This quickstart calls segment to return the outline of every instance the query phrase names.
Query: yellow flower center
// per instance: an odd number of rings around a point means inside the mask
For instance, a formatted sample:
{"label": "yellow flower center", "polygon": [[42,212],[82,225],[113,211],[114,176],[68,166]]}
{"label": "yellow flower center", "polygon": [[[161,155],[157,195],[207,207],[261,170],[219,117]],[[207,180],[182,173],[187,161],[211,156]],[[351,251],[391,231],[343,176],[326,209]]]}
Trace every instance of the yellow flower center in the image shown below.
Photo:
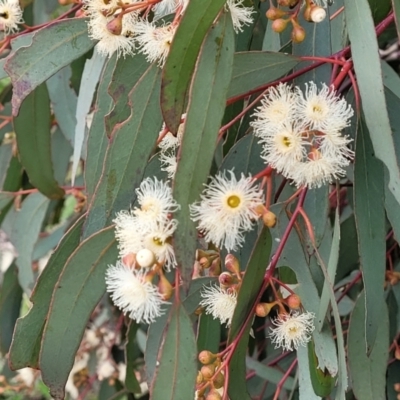
{"label": "yellow flower center", "polygon": [[232,195],[228,197],[227,202],[228,206],[232,208],[236,208],[240,205],[241,201],[241,199],[236,195]]}
{"label": "yellow flower center", "polygon": [[153,237],[153,243],[157,246],[163,246],[164,244],[164,242],[158,237]]}
{"label": "yellow flower center", "polygon": [[2,12],[4,13],[0,13],[0,18],[8,19],[9,17],[9,16],[8,12]]}
{"label": "yellow flower center", "polygon": [[314,105],[312,109],[314,113],[318,113],[321,114],[322,112],[322,108],[318,105]]}
{"label": "yellow flower center", "polygon": [[291,142],[290,138],[286,136],[284,136],[282,140],[283,145],[287,147],[290,147],[292,143]]}

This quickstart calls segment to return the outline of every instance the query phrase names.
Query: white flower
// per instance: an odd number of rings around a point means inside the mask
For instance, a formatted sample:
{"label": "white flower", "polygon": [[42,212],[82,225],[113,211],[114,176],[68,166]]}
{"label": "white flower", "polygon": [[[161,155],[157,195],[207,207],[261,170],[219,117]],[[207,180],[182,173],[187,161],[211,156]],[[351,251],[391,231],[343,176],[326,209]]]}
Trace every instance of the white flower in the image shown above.
{"label": "white flower", "polygon": [[18,31],[18,24],[24,23],[23,16],[22,18],[23,13],[18,0],[0,0],[0,30],[4,31],[6,36],[14,32]]}
{"label": "white flower", "polygon": [[116,217],[113,221],[115,224],[115,236],[118,242],[118,246],[120,251],[120,256],[123,257],[131,253],[137,254],[142,248],[142,240],[143,234],[141,230],[142,225],[137,217],[130,211],[120,211],[116,216]]}
{"label": "white flower", "polygon": [[252,15],[255,11],[250,7],[243,7],[243,0],[228,0],[226,4],[225,9],[229,10],[231,15],[234,29],[236,33],[243,31],[243,26],[251,24],[253,21]]}
{"label": "white flower", "polygon": [[190,205],[191,219],[198,222],[198,229],[205,232],[205,240],[213,242],[218,247],[224,246],[228,251],[235,250],[244,241],[243,233],[252,229],[254,220],[259,217],[254,208],[263,202],[263,192],[253,182],[251,177],[246,177],[242,174],[238,181],[233,172],[229,170],[230,178],[226,177],[225,173],[219,173],[217,176],[213,177],[201,196],[201,202]]}
{"label": "white flower", "polygon": [[294,349],[298,349],[299,346],[306,346],[311,339],[311,335],[314,329],[313,321],[316,314],[309,312],[302,313],[296,312],[289,314],[282,314],[276,319],[271,322],[277,327],[271,329],[269,336],[275,344],[275,348],[281,347],[285,350],[290,351]]}
{"label": "white flower", "polygon": [[177,25],[168,25],[157,27],[152,23],[145,20],[142,20],[136,24],[135,31],[137,35],[136,39],[140,46],[140,51],[146,55],[147,60],[151,63],[157,61],[159,66],[163,66],[169,51]]}
{"label": "white flower", "polygon": [[154,20],[157,20],[167,15],[174,13],[177,9],[177,8],[185,3],[189,2],[188,1],[180,0],[162,0],[153,7],[154,15]]}
{"label": "white flower", "polygon": [[175,153],[170,151],[166,152],[160,152],[161,170],[167,172],[168,176],[170,179],[174,178],[176,172],[177,166],[177,159]]}
{"label": "white flower", "polygon": [[306,85],[306,90],[303,97],[303,94],[298,87],[297,90],[299,95],[298,104],[298,113],[303,122],[308,125],[310,130],[329,131],[340,131],[350,124],[350,119],[354,113],[352,107],[347,103],[345,99],[337,96],[326,84],[322,84],[321,90],[318,90],[317,86],[313,81]]}
{"label": "white flower", "polygon": [[163,314],[161,306],[166,303],[163,299],[156,286],[147,280],[143,270],[132,270],[119,261],[115,266],[110,266],[106,273],[106,283],[107,289],[115,305],[119,308],[132,319],[139,323],[144,322],[148,324],[155,321],[156,318]]}
{"label": "white flower", "polygon": [[88,16],[96,16],[94,15],[100,13],[106,16],[110,16],[111,15],[115,12],[118,7],[118,0],[84,0],[84,8]]}
{"label": "white flower", "polygon": [[237,303],[237,296],[236,292],[232,291],[227,291],[217,286],[213,286],[209,287],[205,287],[200,296],[204,299],[200,302],[200,306],[205,307],[206,314],[211,314],[214,319],[219,319],[222,324],[225,323],[230,326],[235,308]]}
{"label": "white flower", "polygon": [[179,137],[174,135],[170,132],[168,132],[162,139],[158,146],[160,147],[161,151],[165,151],[170,149],[174,149],[180,145],[180,139]]}
{"label": "white flower", "polygon": [[298,98],[298,94],[292,90],[292,87],[286,84],[281,83],[276,87],[270,88],[261,102],[262,104],[253,115],[258,118],[250,124],[254,127],[254,134],[259,137],[263,137],[269,134],[279,126],[284,123],[292,123],[296,118],[296,106]]}
{"label": "white flower", "polygon": [[122,23],[122,27],[114,26],[115,30],[114,34],[111,27],[114,22],[117,26],[119,23],[118,15],[104,16],[101,12],[91,14],[88,24],[89,35],[92,39],[100,41],[97,44],[97,49],[100,54],[110,57],[116,52],[118,57],[122,56],[133,55],[135,48],[135,42],[133,38],[137,17],[136,13],[131,13],[123,15],[121,23]]}
{"label": "white flower", "polygon": [[137,200],[141,208],[134,208],[133,213],[142,219],[144,223],[155,221],[157,222],[166,221],[170,213],[177,211],[180,207],[172,196],[172,190],[168,183],[169,182],[158,181],[156,177],[152,178],[149,177],[142,181],[138,189],[136,189]]}

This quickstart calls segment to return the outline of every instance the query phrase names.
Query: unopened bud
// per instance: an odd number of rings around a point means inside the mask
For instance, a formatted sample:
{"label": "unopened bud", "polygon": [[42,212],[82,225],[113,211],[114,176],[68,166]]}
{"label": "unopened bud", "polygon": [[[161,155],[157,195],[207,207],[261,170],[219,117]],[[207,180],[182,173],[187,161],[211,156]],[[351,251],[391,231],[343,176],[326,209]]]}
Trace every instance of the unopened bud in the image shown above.
{"label": "unopened bud", "polygon": [[293,28],[291,34],[292,42],[296,44],[303,42],[306,36],[305,29],[298,24],[293,24]]}
{"label": "unopened bud", "polygon": [[147,249],[141,249],[136,255],[136,260],[140,267],[144,268],[148,268],[152,267],[155,263],[156,262],[156,258],[154,254],[151,250]]}
{"label": "unopened bud", "polygon": [[290,294],[286,299],[286,303],[290,309],[298,309],[301,305],[301,301],[300,297],[296,294]]}
{"label": "unopened bud", "polygon": [[163,298],[163,300],[167,300],[170,299],[173,293],[173,288],[171,284],[164,275],[162,272],[159,277],[158,287],[159,291]]}
{"label": "unopened bud", "polygon": [[260,317],[266,317],[270,312],[272,308],[275,304],[273,303],[258,303],[255,310],[255,314]]}
{"label": "unopened bud", "polygon": [[279,33],[283,32],[286,28],[289,20],[287,19],[283,19],[279,18],[281,19],[277,19],[272,23],[272,27],[271,25],[273,31]]}
{"label": "unopened bud", "polygon": [[224,386],[225,380],[225,378],[221,371],[216,376],[213,381],[214,387],[217,389],[219,389]]}
{"label": "unopened bud", "polygon": [[107,30],[113,34],[116,35],[121,35],[123,27],[122,18],[122,16],[117,16],[109,22],[107,24]]}
{"label": "unopened bud", "polygon": [[211,265],[210,261],[208,257],[201,257],[199,261],[200,264],[203,269],[208,269]]}
{"label": "unopened bud", "polygon": [[122,261],[125,266],[132,267],[135,265],[136,261],[136,257],[134,253],[130,253],[126,255],[122,258]]}
{"label": "unopened bud", "polygon": [[277,218],[275,214],[270,211],[268,211],[262,215],[263,222],[265,226],[271,228],[275,227],[277,220]]}
{"label": "unopened bud", "polygon": [[199,385],[204,382],[204,378],[201,372],[202,371],[198,371],[198,373],[196,379],[196,384]]}
{"label": "unopened bud", "polygon": [[400,383],[395,383],[394,385],[394,389],[396,392],[400,392]]}
{"label": "unopened bud", "polygon": [[218,278],[219,282],[222,287],[228,287],[232,285],[234,280],[233,276],[228,272],[224,272],[220,274]]}
{"label": "unopened bud", "polygon": [[211,352],[207,350],[204,350],[199,353],[198,358],[201,363],[205,365],[210,364],[215,361],[216,355]]}
{"label": "unopened bud", "polygon": [[240,276],[240,265],[238,259],[232,254],[228,254],[225,258],[225,268],[229,271],[236,275],[236,276]]}
{"label": "unopened bud", "polygon": [[266,17],[269,19],[274,21],[275,20],[279,18],[281,18],[287,14],[288,13],[278,8],[272,6],[269,9],[266,13]]}
{"label": "unopened bud", "polygon": [[310,18],[312,22],[319,23],[323,21],[326,17],[326,10],[321,7],[317,6],[313,6],[312,8],[311,6],[310,17]]}
{"label": "unopened bud", "polygon": [[210,391],[206,397],[206,400],[221,400],[222,398],[218,391],[213,389],[213,390]]}
{"label": "unopened bud", "polygon": [[216,277],[220,275],[221,273],[221,265],[220,258],[218,257],[213,260],[209,269],[209,276],[214,277]]}
{"label": "unopened bud", "polygon": [[208,380],[211,379],[214,374],[215,370],[215,366],[211,364],[209,365],[204,365],[201,369],[201,374],[203,375],[204,379]]}

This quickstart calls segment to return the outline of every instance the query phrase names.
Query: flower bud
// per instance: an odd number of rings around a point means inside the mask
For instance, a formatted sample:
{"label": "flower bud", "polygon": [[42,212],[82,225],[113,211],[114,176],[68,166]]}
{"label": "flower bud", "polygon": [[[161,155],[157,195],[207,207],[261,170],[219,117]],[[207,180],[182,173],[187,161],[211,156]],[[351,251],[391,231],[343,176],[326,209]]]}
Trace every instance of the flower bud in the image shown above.
{"label": "flower bud", "polygon": [[201,369],[201,374],[203,375],[204,379],[208,380],[211,379],[214,374],[215,370],[215,366],[211,364],[209,365],[204,365]]}
{"label": "flower bud", "polygon": [[204,382],[204,378],[201,372],[202,371],[198,371],[198,373],[196,379],[196,384],[199,385]]}
{"label": "flower bud", "polygon": [[229,271],[238,276],[240,276],[240,265],[238,260],[234,255],[230,254],[228,254],[225,258],[225,268]]}
{"label": "flower bud", "polygon": [[221,371],[216,376],[213,381],[214,387],[217,389],[219,389],[224,386],[225,380],[225,378]]}
{"label": "flower bud", "polygon": [[204,350],[199,353],[198,358],[201,363],[205,365],[210,364],[215,361],[216,355],[211,352],[207,350]]}
{"label": "flower bud", "polygon": [[326,10],[321,7],[317,6],[313,6],[312,8],[311,6],[310,17],[311,21],[315,23],[319,23],[323,21],[326,17]]}
{"label": "flower bud", "polygon": [[263,222],[265,226],[271,228],[275,227],[277,220],[277,218],[275,214],[270,211],[268,211],[262,215]]}
{"label": "flower bud", "polygon": [[270,312],[275,303],[258,303],[255,310],[255,314],[260,317],[266,317]]}
{"label": "flower bud", "polygon": [[135,265],[136,261],[136,257],[134,253],[130,253],[126,255],[122,258],[122,260],[123,264],[129,267],[133,267]]}
{"label": "flower bud", "polygon": [[173,293],[173,288],[171,284],[164,275],[162,272],[159,276],[158,289],[163,298],[163,300],[167,300],[170,299]]}
{"label": "flower bud", "polygon": [[289,20],[280,19],[276,19],[272,24],[272,26],[271,26],[273,31],[279,33],[283,32],[286,28]]}
{"label": "flower bud", "polygon": [[141,249],[136,255],[136,260],[140,267],[144,268],[148,268],[152,267],[155,263],[156,262],[156,258],[154,254],[151,250],[145,249]]}
{"label": "flower bud", "polygon": [[220,275],[221,271],[221,265],[220,258],[218,257],[213,260],[209,269],[209,276],[214,277],[216,277]]}
{"label": "flower bud", "polygon": [[266,13],[266,17],[271,20],[273,20],[273,21],[286,15],[288,13],[278,8],[272,6],[269,9]]}
{"label": "flower bud", "polygon": [[123,27],[122,20],[122,16],[117,16],[109,22],[107,24],[107,30],[111,33],[115,35],[121,35]]}
{"label": "flower bud", "polygon": [[301,301],[300,297],[296,294],[290,294],[286,299],[286,303],[290,309],[298,309],[301,305]]}
{"label": "flower bud", "polygon": [[292,42],[296,44],[303,42],[305,38],[306,34],[304,28],[299,25],[300,24],[294,24],[293,22],[293,29],[291,33]]}
{"label": "flower bud", "polygon": [[234,280],[233,276],[228,272],[224,272],[220,274],[218,278],[219,282],[222,287],[228,287],[232,285]]}
{"label": "flower bud", "polygon": [[199,261],[200,264],[203,269],[207,269],[209,268],[211,264],[209,258],[207,257],[201,257]]}
{"label": "flower bud", "polygon": [[222,397],[217,390],[214,389],[210,391],[206,397],[206,400],[221,400],[222,398]]}

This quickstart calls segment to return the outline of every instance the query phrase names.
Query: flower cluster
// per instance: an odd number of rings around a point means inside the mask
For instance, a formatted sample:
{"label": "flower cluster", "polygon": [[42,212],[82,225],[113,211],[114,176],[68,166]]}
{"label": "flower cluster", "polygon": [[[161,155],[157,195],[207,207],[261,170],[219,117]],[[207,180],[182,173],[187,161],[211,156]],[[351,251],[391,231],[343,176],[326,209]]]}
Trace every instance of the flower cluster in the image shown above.
{"label": "flower cluster", "polygon": [[292,180],[298,187],[305,186],[310,188],[319,187],[345,175],[344,167],[348,166],[354,153],[347,146],[352,140],[340,133],[350,123],[350,119],[353,115],[353,108],[342,98],[340,98],[324,83],[319,91],[315,83],[310,82],[303,93],[299,87],[293,88],[285,84],[270,89],[262,101],[262,105],[257,109],[255,115],[256,119],[252,123],[255,135],[259,137],[263,147],[262,158],[270,165],[287,178]]}
{"label": "flower cluster", "polygon": [[149,323],[162,314],[161,306],[165,303],[164,298],[171,293],[160,293],[160,289],[151,282],[157,273],[161,282],[164,282],[164,290],[166,279],[163,275],[162,268],[169,270],[176,266],[176,262],[173,248],[170,242],[177,225],[177,221],[170,218],[170,214],[177,210],[179,206],[173,198],[171,189],[167,183],[155,179],[147,178],[141,183],[140,187],[136,190],[138,206],[129,211],[120,211],[115,218],[115,234],[119,247],[121,260],[114,266],[110,266],[106,273],[106,279],[107,291],[111,293],[111,297],[115,305],[138,322],[144,322]]}
{"label": "flower cluster", "polygon": [[[100,54],[110,57],[116,52],[118,57],[122,56],[133,55],[136,49],[144,54],[149,62],[158,62],[159,66],[163,66],[181,17],[189,1],[185,0],[161,0],[153,6],[154,16],[153,22],[149,22],[144,15],[148,15],[148,5],[145,1],[142,5],[136,0],[84,0],[85,12],[89,19],[88,25],[90,37],[98,41],[97,48]],[[243,0],[228,0],[225,9],[231,13],[235,32],[241,31],[245,25],[251,24],[253,9],[243,6]],[[177,13],[173,23],[159,25],[154,22],[171,13]],[[10,2],[13,0],[0,0]]]}
{"label": "flower cluster", "polygon": [[4,31],[5,35],[8,35],[18,31],[18,25],[24,22],[22,15],[23,13],[18,0],[0,0],[0,31]]}

